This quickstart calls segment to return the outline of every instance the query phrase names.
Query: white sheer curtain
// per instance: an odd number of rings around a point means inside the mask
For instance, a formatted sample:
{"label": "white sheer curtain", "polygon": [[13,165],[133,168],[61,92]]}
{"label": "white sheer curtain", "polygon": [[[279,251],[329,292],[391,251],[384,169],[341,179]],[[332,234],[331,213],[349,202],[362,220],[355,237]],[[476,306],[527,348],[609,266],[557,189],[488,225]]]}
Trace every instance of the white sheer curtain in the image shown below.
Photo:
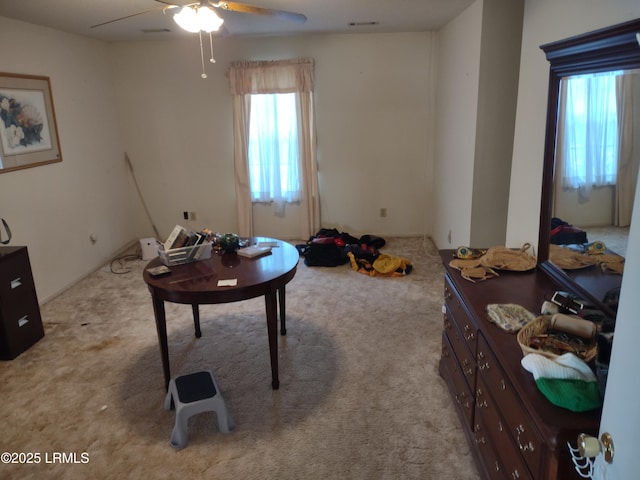
{"label": "white sheer curtain", "polygon": [[251,95],[251,101],[249,148],[249,167],[252,189],[252,202],[274,202],[283,213],[285,202],[297,202],[301,200],[301,183],[299,162],[298,124],[296,116],[290,114],[296,111],[296,93],[274,95],[268,94]]}
{"label": "white sheer curtain", "polygon": [[618,139],[618,125],[615,77],[619,72],[608,72],[603,74],[592,74],[573,77],[562,83],[561,96],[565,101],[560,101],[561,107],[559,122],[558,150],[562,167],[562,188],[578,189],[582,198],[588,198],[592,187],[615,185],[617,173]]}
{"label": "white sheer curtain", "polygon": [[302,209],[300,231],[301,238],[308,238],[318,230],[320,225],[316,153],[316,141],[313,84],[313,73],[314,63],[312,59],[295,59],[293,60],[254,62],[241,61],[231,64],[228,71],[233,108],[235,184],[236,188],[238,223],[238,233],[243,236],[253,235],[252,195],[249,179],[249,155],[251,108],[251,95],[282,93],[295,93],[298,127],[299,165],[300,171],[297,176],[302,179],[300,203]]}

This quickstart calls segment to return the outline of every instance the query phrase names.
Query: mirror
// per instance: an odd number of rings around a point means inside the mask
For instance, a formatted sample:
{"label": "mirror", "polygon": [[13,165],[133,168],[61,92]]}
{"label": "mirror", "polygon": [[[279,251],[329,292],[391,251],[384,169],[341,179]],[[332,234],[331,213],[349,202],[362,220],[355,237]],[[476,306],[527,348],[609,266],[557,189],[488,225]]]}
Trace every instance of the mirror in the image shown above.
{"label": "mirror", "polygon": [[[571,251],[567,244],[582,245],[601,240],[610,251],[625,256],[628,231],[640,157],[640,19],[541,46],[550,64],[549,91],[542,189],[538,257],[539,267],[565,288],[596,304],[614,316],[622,276],[593,265],[589,267],[561,268],[550,260],[550,256],[557,259],[558,244],[563,244],[562,252]],[[566,238],[557,238],[558,226],[564,224],[580,227],[566,229]],[[593,130],[584,135],[585,117]],[[581,121],[581,129],[574,128]]]}

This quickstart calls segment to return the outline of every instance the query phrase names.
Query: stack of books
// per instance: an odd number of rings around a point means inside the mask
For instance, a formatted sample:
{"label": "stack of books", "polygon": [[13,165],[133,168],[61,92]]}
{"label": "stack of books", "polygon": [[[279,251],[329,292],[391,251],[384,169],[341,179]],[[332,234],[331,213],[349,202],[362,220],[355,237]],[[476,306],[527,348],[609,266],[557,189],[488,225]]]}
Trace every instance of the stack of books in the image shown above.
{"label": "stack of books", "polygon": [[161,246],[159,250],[159,254],[164,263],[168,265],[175,265],[183,263],[187,263],[211,257],[211,241],[215,233],[206,228],[198,232],[188,231],[182,226],[176,225],[165,242]]}

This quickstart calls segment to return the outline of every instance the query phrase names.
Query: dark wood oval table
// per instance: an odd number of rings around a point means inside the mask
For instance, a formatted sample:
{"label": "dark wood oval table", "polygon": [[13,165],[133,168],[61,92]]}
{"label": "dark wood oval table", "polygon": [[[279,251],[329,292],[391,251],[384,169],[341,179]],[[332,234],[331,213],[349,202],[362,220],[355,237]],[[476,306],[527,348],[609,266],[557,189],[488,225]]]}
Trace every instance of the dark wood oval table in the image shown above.
{"label": "dark wood oval table", "polygon": [[[250,239],[251,245],[261,242],[274,243],[270,253],[259,257],[247,258],[234,253],[212,252],[211,258],[181,265],[170,266],[171,274],[160,277],[152,277],[147,270],[162,265],[160,258],[155,258],[144,268],[143,277],[148,286],[152,299],[163,368],[166,389],[171,378],[164,301],[168,302],[192,305],[196,337],[201,337],[199,314],[199,305],[234,302],[264,296],[272,376],[272,389],[279,389],[278,366],[278,349],[277,330],[278,302],[280,306],[281,335],[286,335],[285,306],[285,286],[295,275],[299,258],[298,250],[289,243],[265,237],[255,237]],[[235,286],[219,286],[219,280],[238,280]]]}

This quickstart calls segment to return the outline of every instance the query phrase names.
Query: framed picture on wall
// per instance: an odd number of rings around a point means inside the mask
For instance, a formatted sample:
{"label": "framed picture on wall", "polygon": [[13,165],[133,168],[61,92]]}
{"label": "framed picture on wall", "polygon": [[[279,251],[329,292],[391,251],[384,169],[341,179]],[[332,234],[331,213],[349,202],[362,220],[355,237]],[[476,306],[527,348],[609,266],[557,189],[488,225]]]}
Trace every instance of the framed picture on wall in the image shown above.
{"label": "framed picture on wall", "polygon": [[8,73],[0,73],[0,173],[62,161],[54,108],[49,77]]}

